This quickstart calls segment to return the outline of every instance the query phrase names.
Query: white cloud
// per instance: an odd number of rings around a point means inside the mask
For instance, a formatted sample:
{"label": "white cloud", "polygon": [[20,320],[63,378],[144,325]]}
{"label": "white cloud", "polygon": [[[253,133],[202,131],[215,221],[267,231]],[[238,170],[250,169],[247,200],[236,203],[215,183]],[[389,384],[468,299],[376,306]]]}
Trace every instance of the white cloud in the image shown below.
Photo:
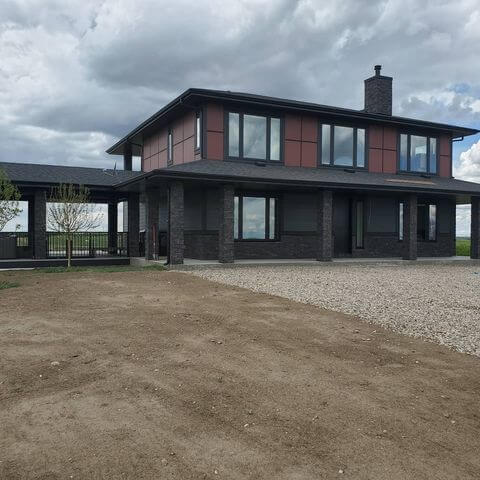
{"label": "white cloud", "polygon": [[480,183],[480,140],[475,143],[467,150],[461,153],[457,165],[455,166],[454,173],[455,177],[464,180],[476,182]]}

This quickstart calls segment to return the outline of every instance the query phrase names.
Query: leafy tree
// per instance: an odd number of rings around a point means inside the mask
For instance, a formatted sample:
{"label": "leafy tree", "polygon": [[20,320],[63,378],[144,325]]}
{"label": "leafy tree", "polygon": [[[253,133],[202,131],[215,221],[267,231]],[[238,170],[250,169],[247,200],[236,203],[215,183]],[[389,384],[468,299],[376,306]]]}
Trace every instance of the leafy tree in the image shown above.
{"label": "leafy tree", "polygon": [[100,213],[95,212],[95,206],[89,203],[90,199],[90,192],[88,188],[82,185],[76,186],[72,184],[60,184],[59,186],[52,189],[49,207],[48,225],[51,230],[64,233],[66,237],[68,267],[71,267],[72,247],[73,237],[75,233],[92,230],[100,225],[102,216]]}
{"label": "leafy tree", "polygon": [[4,171],[0,168],[0,231],[2,231],[6,224],[18,215],[22,210],[19,205],[19,202],[21,195],[17,187],[13,185]]}

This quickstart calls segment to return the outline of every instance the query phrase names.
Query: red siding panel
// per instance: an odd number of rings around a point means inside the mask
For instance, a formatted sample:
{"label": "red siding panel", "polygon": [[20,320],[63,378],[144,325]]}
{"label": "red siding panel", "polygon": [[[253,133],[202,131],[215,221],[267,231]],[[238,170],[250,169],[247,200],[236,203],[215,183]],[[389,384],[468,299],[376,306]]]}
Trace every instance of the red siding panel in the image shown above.
{"label": "red siding panel", "polygon": [[285,117],[285,140],[301,140],[301,133],[302,127],[301,116],[287,115]]}
{"label": "red siding panel", "polygon": [[302,141],[313,142],[317,142],[318,123],[316,117],[302,117],[302,121],[301,136]]}
{"label": "red siding panel", "polygon": [[369,151],[368,169],[370,172],[381,173],[382,171],[382,150],[378,149],[374,149],[370,148]]}
{"label": "red siding panel", "polygon": [[208,131],[207,134],[207,158],[215,160],[223,160],[224,156],[223,133]]}
{"label": "red siding panel", "polygon": [[451,177],[451,157],[446,155],[440,155],[439,160],[439,166],[438,170],[439,176],[444,177]]}
{"label": "red siding panel", "polygon": [[164,150],[159,153],[159,168],[165,168],[167,165],[167,150]]}
{"label": "red siding panel", "polygon": [[211,131],[222,132],[224,131],[224,115],[223,106],[219,104],[207,104],[207,130]]}
{"label": "red siding panel", "polygon": [[184,163],[183,148],[183,142],[174,145],[173,152],[173,162],[175,165]]}
{"label": "red siding panel", "polygon": [[451,151],[450,147],[451,147],[450,141],[450,137],[446,135],[442,135],[441,137],[440,135],[440,155],[450,156]]}
{"label": "red siding panel", "polygon": [[309,167],[314,168],[317,164],[317,148],[316,143],[306,142],[301,142],[301,167]]}
{"label": "red siding panel", "polygon": [[290,141],[286,140],[285,143],[285,166],[300,166],[301,152],[301,143],[297,141]]}
{"label": "red siding panel", "polygon": [[183,159],[184,163],[190,162],[194,161],[194,138],[195,137],[191,136],[189,138],[185,139],[183,143],[184,153],[184,157]]}
{"label": "red siding panel", "polygon": [[383,148],[386,150],[397,150],[397,131],[395,128],[389,127],[385,127],[384,129],[383,144]]}
{"label": "red siding panel", "polygon": [[397,171],[397,155],[396,151],[390,150],[384,150],[383,153],[383,172],[386,173],[396,173]]}
{"label": "red siding panel", "polygon": [[164,128],[160,130],[159,137],[159,151],[161,151],[167,148],[167,137],[168,129],[166,128]]}
{"label": "red siding panel", "polygon": [[185,115],[184,120],[184,139],[186,139],[194,135],[195,121],[195,112],[190,112],[189,114]]}
{"label": "red siding panel", "polygon": [[369,129],[369,147],[372,148],[382,148],[383,146],[383,131],[382,127],[374,126],[370,126]]}

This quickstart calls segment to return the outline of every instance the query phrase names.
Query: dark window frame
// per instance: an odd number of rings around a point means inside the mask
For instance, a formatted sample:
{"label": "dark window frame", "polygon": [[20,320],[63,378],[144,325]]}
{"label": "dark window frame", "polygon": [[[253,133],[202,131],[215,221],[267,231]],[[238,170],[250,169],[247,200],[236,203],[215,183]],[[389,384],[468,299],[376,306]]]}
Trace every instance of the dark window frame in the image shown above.
{"label": "dark window frame", "polygon": [[[439,175],[439,164],[440,156],[439,152],[440,142],[438,136],[429,135],[428,133],[408,131],[399,131],[397,141],[397,173],[406,174],[437,176]],[[426,137],[427,151],[427,171],[423,172],[421,171],[411,170],[411,136]],[[401,147],[401,135],[407,135],[407,169],[401,169],[400,165]],[[431,162],[430,155],[431,145],[430,141],[431,139],[435,140],[436,146],[436,172],[431,172]]]}
{"label": "dark window frame", "polygon": [[169,166],[173,165],[174,157],[174,146],[173,131],[171,127],[168,128],[167,137],[167,166]]}
{"label": "dark window frame", "polygon": [[[417,227],[417,242],[421,242],[434,243],[438,241],[439,217],[438,213],[439,211],[439,204],[434,201],[425,200],[427,201],[421,201],[417,203],[417,225],[418,223],[418,207],[422,205],[426,207],[423,221],[425,225],[425,237],[419,237]],[[403,242],[405,239],[404,231],[405,225],[405,203],[403,200],[399,200],[398,204],[397,215],[398,235],[397,237],[399,242]],[[435,228],[435,238],[430,240],[429,236],[430,216],[430,206],[434,205],[436,209]],[[401,205],[403,205],[403,217],[402,219],[403,225],[400,224],[400,211],[402,210]],[[401,234],[403,238],[400,237]]]}
{"label": "dark window frame", "polygon": [[[197,153],[201,152],[203,143],[203,130],[204,132],[203,123],[203,117],[202,110],[200,109],[195,112],[195,113],[194,148],[194,152]],[[199,132],[198,125],[200,125],[200,130]]]}
{"label": "dark window frame", "polygon": [[[258,162],[262,162],[274,165],[284,165],[284,115],[270,112],[255,110],[247,110],[231,108],[226,108],[224,116],[224,143],[225,159],[228,161],[238,161],[254,163]],[[256,158],[244,157],[243,152],[244,115],[260,116],[266,118],[266,158]],[[229,149],[229,113],[239,114],[239,156],[230,156]],[[280,131],[279,160],[270,160],[271,138],[271,118],[280,119]]]}
{"label": "dark window frame", "polygon": [[[368,171],[368,126],[362,125],[338,122],[333,123],[331,122],[319,120],[318,129],[317,167],[328,168],[353,169],[363,171]],[[335,127],[347,127],[353,129],[353,152],[352,165],[334,165],[334,155]],[[330,128],[330,146],[329,163],[322,163],[323,138],[322,133],[323,125],[328,125]],[[358,134],[358,129],[364,130],[365,134],[364,149],[364,166],[357,166]]]}
{"label": "dark window frame", "polygon": [[[253,192],[244,191],[235,193],[234,197],[238,197],[238,238],[234,238],[234,242],[276,242],[280,241],[280,195],[275,193]],[[243,197],[265,198],[265,238],[261,239],[243,238]],[[270,232],[270,199],[275,198],[275,227],[274,238],[269,238]]]}

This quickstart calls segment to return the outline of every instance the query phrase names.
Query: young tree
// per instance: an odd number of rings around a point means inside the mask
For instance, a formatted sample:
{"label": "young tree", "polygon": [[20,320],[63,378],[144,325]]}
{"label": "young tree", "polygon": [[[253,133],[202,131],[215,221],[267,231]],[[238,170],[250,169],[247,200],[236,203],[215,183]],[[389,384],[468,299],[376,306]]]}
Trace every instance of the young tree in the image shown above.
{"label": "young tree", "polygon": [[21,196],[17,187],[11,183],[5,172],[0,168],[0,230],[1,232],[7,223],[18,215],[22,210],[19,206],[19,201]]}
{"label": "young tree", "polygon": [[95,205],[89,204],[90,198],[90,193],[88,188],[82,185],[76,186],[72,184],[60,184],[59,186],[52,189],[49,207],[48,225],[50,229],[57,232],[61,232],[65,234],[67,243],[67,259],[68,267],[71,267],[72,247],[72,243],[74,234],[81,231],[88,231],[98,227],[101,223],[102,214],[95,212]]}

